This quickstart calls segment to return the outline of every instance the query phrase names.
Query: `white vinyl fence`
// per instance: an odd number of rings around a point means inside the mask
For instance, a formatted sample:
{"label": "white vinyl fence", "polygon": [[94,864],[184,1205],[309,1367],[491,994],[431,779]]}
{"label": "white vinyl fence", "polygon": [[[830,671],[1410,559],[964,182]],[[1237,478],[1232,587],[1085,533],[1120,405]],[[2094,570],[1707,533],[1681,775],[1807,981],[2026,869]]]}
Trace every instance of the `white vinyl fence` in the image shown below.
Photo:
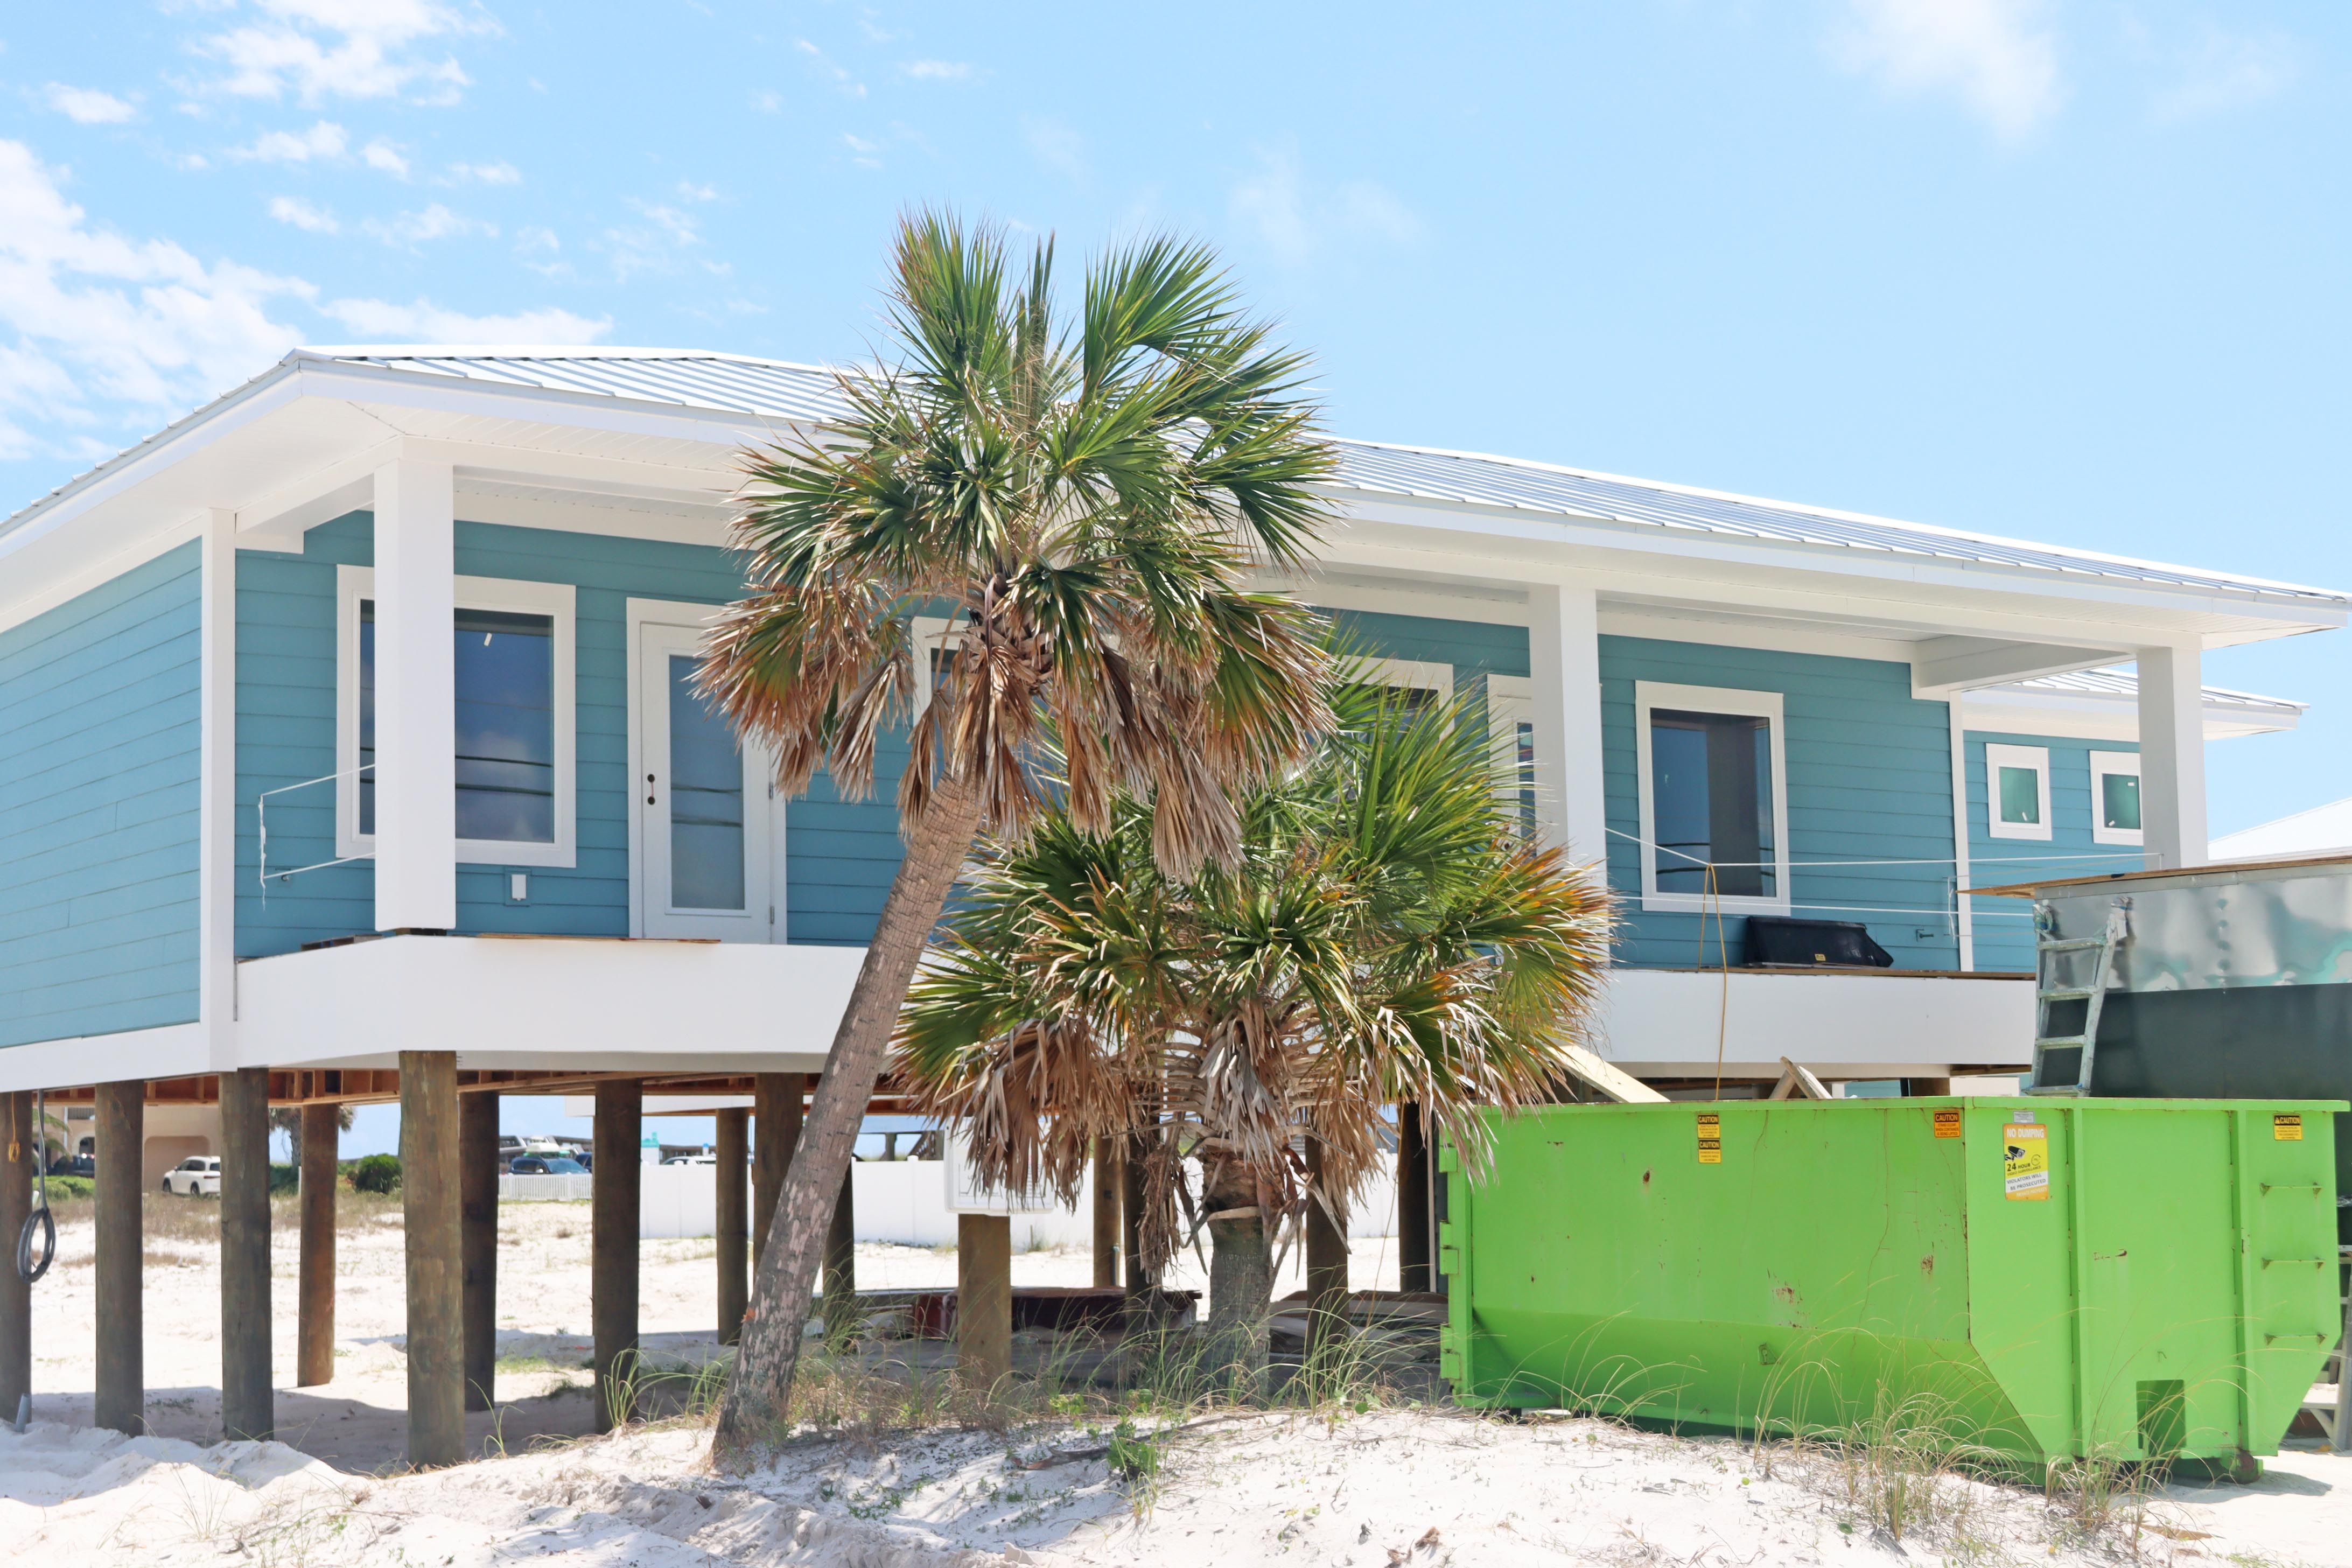
{"label": "white vinyl fence", "polygon": [[[943,1161],[860,1161],[852,1167],[856,1239],[919,1246],[953,1245],[957,1237],[957,1215],[947,1207],[947,1178]],[[646,1166],[642,1171],[641,1238],[706,1237],[715,1233],[717,1167],[710,1165]],[[1089,1171],[1074,1210],[1056,1209],[1012,1215],[1013,1245],[1016,1250],[1091,1245],[1092,1176]],[[586,1174],[500,1175],[498,1194],[501,1202],[586,1201],[593,1195],[593,1176]],[[1349,1218],[1350,1237],[1369,1238],[1394,1235],[1394,1187],[1385,1173],[1374,1182]]]}

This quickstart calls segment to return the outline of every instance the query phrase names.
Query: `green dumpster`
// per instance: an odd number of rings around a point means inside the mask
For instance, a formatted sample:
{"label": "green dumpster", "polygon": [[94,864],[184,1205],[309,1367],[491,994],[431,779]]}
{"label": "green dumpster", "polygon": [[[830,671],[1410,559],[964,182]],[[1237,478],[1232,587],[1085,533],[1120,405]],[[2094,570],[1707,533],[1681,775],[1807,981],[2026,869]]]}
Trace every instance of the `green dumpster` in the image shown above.
{"label": "green dumpster", "polygon": [[2235,1465],[2275,1448],[2338,1335],[2333,1100],[1928,1099],[1559,1106],[1492,1120],[1493,1161],[1475,1184],[1447,1150],[1448,1216],[1439,1238],[1452,1298],[1442,1364],[1459,1401],[1476,1407],[1582,1408],[1715,1429],[1826,1432],[1938,1422],[1953,1440],[2042,1465],[2078,1458],[2200,1459]]}

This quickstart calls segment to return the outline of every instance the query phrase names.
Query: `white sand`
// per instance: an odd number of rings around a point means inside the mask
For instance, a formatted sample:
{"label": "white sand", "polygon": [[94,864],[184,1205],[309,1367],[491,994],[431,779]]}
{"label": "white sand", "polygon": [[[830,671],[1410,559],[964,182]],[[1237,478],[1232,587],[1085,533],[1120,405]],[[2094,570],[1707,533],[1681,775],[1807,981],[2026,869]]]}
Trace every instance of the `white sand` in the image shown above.
{"label": "white sand", "polygon": [[[1149,1516],[1097,1457],[1027,1470],[1018,1458],[1099,1445],[1101,1436],[1063,1427],[1003,1434],[937,1430],[873,1441],[811,1439],[750,1476],[714,1474],[701,1428],[649,1429],[575,1441],[586,1424],[587,1229],[584,1205],[510,1205],[502,1217],[500,1322],[506,1355],[545,1359],[501,1370],[499,1432],[510,1455],[426,1476],[361,1473],[394,1465],[403,1446],[400,1260],[396,1225],[343,1237],[338,1379],[322,1389],[289,1391],[293,1252],[280,1237],[278,1356],[282,1443],[198,1445],[218,1435],[215,1268],[201,1247],[147,1274],[152,1436],[136,1439],[89,1430],[89,1228],[68,1227],[63,1262],[36,1290],[37,1424],[23,1437],[0,1430],[0,1554],[12,1563],[483,1565],[529,1559],[563,1568],[802,1563],[874,1568],[903,1563],[1302,1563],[1436,1568],[1448,1563],[1744,1564],[2058,1563],[2076,1568],[2118,1562],[2260,1568],[2352,1563],[2352,1463],[2308,1452],[2282,1455],[2258,1486],[2170,1489],[2136,1531],[2113,1522],[2092,1537],[2037,1492],[1947,1482],[1938,1521],[1894,1542],[1874,1525],[1833,1464],[1780,1457],[1769,1476],[1742,1444],[1632,1433],[1589,1421],[1507,1424],[1451,1414],[1376,1411],[1331,1425],[1276,1415],[1214,1423],[1177,1436]],[[709,1341],[712,1264],[709,1242],[646,1243],[642,1319],[650,1342],[689,1359]],[[860,1282],[869,1289],[950,1283],[953,1255],[899,1247],[860,1247]],[[1085,1283],[1088,1259],[1067,1252],[1015,1258],[1019,1283]],[[1360,1284],[1393,1283],[1394,1259],[1373,1245],[1358,1257]],[[477,1444],[493,1439],[493,1417],[475,1416]]]}

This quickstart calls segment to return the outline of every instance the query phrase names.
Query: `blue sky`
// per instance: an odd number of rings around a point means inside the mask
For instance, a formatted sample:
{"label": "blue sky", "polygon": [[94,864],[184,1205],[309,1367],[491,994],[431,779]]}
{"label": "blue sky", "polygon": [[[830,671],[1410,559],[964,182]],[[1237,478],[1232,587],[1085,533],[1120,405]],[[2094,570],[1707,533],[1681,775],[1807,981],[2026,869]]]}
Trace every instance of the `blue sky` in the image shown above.
{"label": "blue sky", "polygon": [[[167,0],[165,4],[12,8],[0,26],[0,511],[13,508],[305,342],[584,341],[713,348],[816,361],[866,351],[890,219],[907,203],[941,201],[1087,249],[1162,226],[1209,239],[1319,363],[1334,427],[1351,435],[1494,451],[2343,587],[2352,567],[2336,482],[2346,427],[2348,7],[2245,0],[1637,0],[1512,8],[1256,5],[459,5],[430,0]],[[2314,701],[2303,732],[2217,744],[2210,755],[2216,833],[2352,794],[2345,633],[2211,656],[2210,680]]]}

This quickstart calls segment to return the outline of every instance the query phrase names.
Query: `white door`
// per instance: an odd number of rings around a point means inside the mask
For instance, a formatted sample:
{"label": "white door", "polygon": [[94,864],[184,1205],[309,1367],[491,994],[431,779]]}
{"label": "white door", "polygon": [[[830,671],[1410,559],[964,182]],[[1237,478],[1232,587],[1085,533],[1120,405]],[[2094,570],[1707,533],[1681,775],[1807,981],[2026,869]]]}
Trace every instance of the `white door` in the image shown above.
{"label": "white door", "polygon": [[783,940],[777,904],[781,901],[782,808],[772,798],[772,773],[761,748],[741,746],[726,719],[694,689],[701,627],[640,622],[635,685],[637,716],[634,799],[637,868],[635,894],[639,933],[648,937],[693,937],[761,942]]}

